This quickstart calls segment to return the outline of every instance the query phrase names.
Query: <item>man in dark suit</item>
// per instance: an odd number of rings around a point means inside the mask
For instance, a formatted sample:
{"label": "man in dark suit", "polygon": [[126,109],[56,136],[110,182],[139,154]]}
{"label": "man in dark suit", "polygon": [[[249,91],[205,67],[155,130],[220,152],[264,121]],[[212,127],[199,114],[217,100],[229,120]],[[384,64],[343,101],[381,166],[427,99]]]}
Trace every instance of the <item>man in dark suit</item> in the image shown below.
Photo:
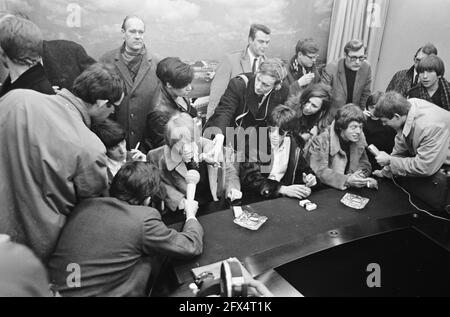
{"label": "man in dark suit", "polygon": [[418,50],[414,56],[414,65],[409,69],[401,70],[396,73],[391,80],[385,92],[392,91],[396,91],[406,97],[411,88],[413,88],[419,84],[419,75],[417,71],[418,65],[423,58],[432,54],[437,55],[438,53],[437,48],[433,44],[429,43],[418,49]]}
{"label": "man in dark suit", "polygon": [[[78,205],[64,228],[55,251],[49,262],[51,280],[63,296],[110,296],[114,297],[137,296],[146,296],[149,279],[158,271],[157,263],[162,263],[164,257],[179,258],[189,258],[200,254],[203,249],[203,230],[196,218],[198,204],[194,201],[185,201],[186,220],[182,233],[169,228],[162,222],[160,212],[148,206],[152,199],[160,196],[162,187],[157,167],[143,162],[132,162],[123,166],[115,177],[110,189],[111,197],[87,200]],[[78,268],[79,275],[75,276]]]}
{"label": "man in dark suit", "polygon": [[1,88],[0,97],[12,90],[17,89],[31,89],[46,94],[53,94],[55,93],[45,74],[44,70],[40,62],[42,54],[42,34],[39,28],[33,23],[23,18],[11,15],[7,15],[0,20],[0,51],[2,63],[7,69],[9,73]]}
{"label": "man in dark suit", "polygon": [[371,93],[372,73],[370,65],[366,61],[365,48],[363,42],[359,40],[352,40],[346,44],[344,49],[345,57],[331,64],[327,65],[323,73],[323,82],[331,86],[333,90],[332,95],[332,114],[335,114],[337,110],[346,104],[352,103],[358,106],[363,110],[365,110],[367,100]]}
{"label": "man in dark suit", "polygon": [[149,53],[144,43],[145,24],[141,19],[135,16],[129,16],[124,19],[122,26],[122,31],[124,35],[124,44],[119,48],[105,54],[100,60],[103,62],[113,64],[124,81],[126,88],[126,95],[118,110],[117,116],[117,120],[125,129],[128,150],[135,148],[138,142],[143,140],[147,115],[153,110],[158,100],[160,89],[160,84],[156,74],[156,70],[158,62],[157,58]]}

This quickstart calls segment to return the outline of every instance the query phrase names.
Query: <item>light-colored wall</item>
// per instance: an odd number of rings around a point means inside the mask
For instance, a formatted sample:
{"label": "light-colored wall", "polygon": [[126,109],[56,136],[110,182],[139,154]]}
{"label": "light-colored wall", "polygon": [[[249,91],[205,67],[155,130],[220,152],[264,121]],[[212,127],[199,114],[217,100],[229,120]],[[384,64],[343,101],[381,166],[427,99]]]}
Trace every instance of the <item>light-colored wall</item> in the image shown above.
{"label": "light-colored wall", "polygon": [[427,42],[433,43],[438,48],[438,54],[443,60],[448,70],[446,78],[450,78],[450,0],[391,0],[379,61],[375,83],[375,90],[385,91],[390,80],[397,70],[409,68],[413,63],[413,56],[418,48]]}

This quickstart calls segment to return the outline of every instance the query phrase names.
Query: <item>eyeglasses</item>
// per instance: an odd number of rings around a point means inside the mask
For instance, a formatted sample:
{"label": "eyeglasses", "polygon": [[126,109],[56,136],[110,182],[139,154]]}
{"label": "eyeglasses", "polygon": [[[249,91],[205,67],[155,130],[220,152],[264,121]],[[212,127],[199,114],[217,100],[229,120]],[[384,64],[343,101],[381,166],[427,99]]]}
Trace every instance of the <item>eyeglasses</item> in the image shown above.
{"label": "eyeglasses", "polygon": [[114,107],[116,108],[120,106],[120,102],[119,101],[113,102],[110,100],[108,100],[106,104],[106,107],[109,108]]}
{"label": "eyeglasses", "polygon": [[310,53],[309,55],[307,54],[303,55],[307,57],[311,60],[318,60],[316,59],[320,56],[317,54],[311,55]]}
{"label": "eyeglasses", "polygon": [[367,56],[353,56],[347,55],[347,56],[352,62],[356,62],[358,60],[361,62],[365,61],[367,58]]}

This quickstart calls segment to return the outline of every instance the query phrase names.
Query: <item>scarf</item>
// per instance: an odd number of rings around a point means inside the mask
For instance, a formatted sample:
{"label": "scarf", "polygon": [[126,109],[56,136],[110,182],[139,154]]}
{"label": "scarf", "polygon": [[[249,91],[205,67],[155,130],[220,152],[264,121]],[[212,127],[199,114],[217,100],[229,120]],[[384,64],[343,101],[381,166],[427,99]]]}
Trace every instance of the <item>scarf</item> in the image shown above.
{"label": "scarf", "polygon": [[[438,79],[439,83],[439,87],[441,88],[441,100],[442,108],[446,109],[446,110],[450,111],[450,83],[442,77]],[[427,90],[422,84],[418,88],[419,99],[423,99],[432,102],[432,99]]]}
{"label": "scarf", "polygon": [[133,80],[134,81],[139,71],[143,58],[146,54],[146,50],[145,45],[141,51],[136,53],[132,52],[128,52],[125,48],[125,44],[124,44],[121,50],[121,55],[128,69]]}
{"label": "scarf", "polygon": [[[314,67],[309,68],[305,68],[300,65],[295,55],[291,60],[290,67],[290,71],[295,80],[301,79],[300,78],[306,73],[309,73],[314,72]],[[303,68],[305,71],[305,73],[303,72]]]}

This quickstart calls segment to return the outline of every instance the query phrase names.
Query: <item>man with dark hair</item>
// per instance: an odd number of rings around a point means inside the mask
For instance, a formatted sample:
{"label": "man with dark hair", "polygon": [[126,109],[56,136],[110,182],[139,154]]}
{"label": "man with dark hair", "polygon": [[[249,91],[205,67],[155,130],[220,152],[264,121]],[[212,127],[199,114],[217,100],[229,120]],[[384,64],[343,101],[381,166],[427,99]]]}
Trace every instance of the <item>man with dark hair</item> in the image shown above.
{"label": "man with dark hair", "polygon": [[128,149],[135,148],[138,143],[143,139],[147,115],[153,110],[157,102],[160,90],[159,82],[156,76],[156,68],[159,60],[153,55],[149,53],[144,43],[145,24],[141,19],[135,16],[127,16],[124,20],[122,26],[122,32],[124,36],[124,42],[121,47],[105,54],[100,60],[103,62],[115,65],[117,71],[126,84],[126,95],[118,109],[116,119],[125,128]]}
{"label": "man with dark hair", "polygon": [[365,47],[362,41],[358,40],[351,40],[345,45],[344,49],[345,57],[331,64],[327,65],[323,73],[323,82],[331,86],[333,90],[333,102],[332,100],[333,109],[332,114],[334,115],[339,108],[346,104],[352,103],[358,106],[364,111],[367,100],[371,93],[372,73],[370,65],[366,61]]}
{"label": "man with dark hair", "polygon": [[419,75],[417,71],[417,67],[420,61],[425,57],[431,55],[437,55],[438,51],[434,45],[430,43],[428,43],[419,49],[413,57],[414,65],[410,69],[398,71],[393,77],[390,82],[385,92],[392,91],[396,91],[406,97],[410,89],[418,85],[419,81]]}
{"label": "man with dark hair", "polygon": [[346,190],[351,187],[355,187],[359,188],[366,187],[377,188],[378,185],[375,179],[369,178],[371,174],[371,166],[368,160],[365,149],[367,146],[363,131],[363,126],[365,119],[363,111],[357,106],[352,104],[348,104],[338,110],[336,116],[335,120],[329,128],[313,140],[307,157],[312,169],[322,183],[340,190]]}
{"label": "man with dark hair", "polygon": [[85,49],[79,44],[75,42],[66,40],[51,40],[49,41],[43,40],[43,52],[42,61],[45,72],[52,86],[56,86],[60,89],[66,88],[64,89],[72,90],[73,84],[75,80],[83,71],[96,62],[92,57],[88,55]]}
{"label": "man with dark hair", "polygon": [[386,94],[377,104],[375,110],[375,116],[379,117],[383,124],[394,128],[397,132],[394,148],[391,156],[382,151],[376,158],[379,164],[385,168],[381,172],[377,171],[377,176],[385,176],[389,177],[393,175],[423,177],[432,176],[441,169],[443,165],[450,165],[450,113],[443,109],[427,101],[415,98],[407,100],[398,93],[393,91]]}
{"label": "man with dark hair", "polygon": [[268,120],[271,159],[265,163],[261,160],[255,163],[251,162],[247,162],[240,164],[240,174],[241,184],[244,190],[255,192],[265,198],[273,198],[282,195],[288,197],[299,199],[307,198],[311,193],[311,189],[317,185],[317,180],[311,169],[304,158],[304,154],[302,148],[304,142],[299,135],[300,124],[295,110],[287,106],[279,105],[272,112]]}
{"label": "man with dark hair", "polygon": [[417,66],[417,73],[419,74],[420,82],[408,92],[408,98],[417,98],[429,101],[437,105],[442,108],[450,111],[450,83],[444,78],[445,68],[443,61],[437,55],[429,55],[422,59]]}
{"label": "man with dark hair", "polygon": [[265,53],[269,45],[271,37],[271,31],[267,26],[259,24],[252,24],[250,30],[248,40],[248,44],[245,50],[234,52],[226,56],[221,62],[218,67],[214,78],[211,84],[210,97],[207,113],[207,119],[209,119],[213,114],[231,79],[240,74],[247,73],[251,73],[255,74],[265,59]]}
{"label": "man with dark hair", "polygon": [[146,152],[164,145],[164,136],[165,126],[172,115],[182,112],[187,113],[193,118],[197,117],[197,110],[192,106],[188,97],[192,89],[191,84],[194,78],[194,72],[191,66],[183,62],[178,57],[168,57],[158,63],[156,74],[161,83],[161,90],[158,102],[152,112],[148,115],[146,128],[144,134],[145,143],[144,150]]}
{"label": "man with dark hair", "polygon": [[89,129],[92,121],[101,122],[114,112],[114,105],[119,103],[123,97],[123,83],[112,67],[100,64],[94,64],[77,78],[74,85],[74,94],[64,89],[53,96],[44,95],[31,90],[14,90],[0,100],[0,144],[5,144],[5,150],[0,152],[0,176],[2,180],[0,187],[0,231],[10,235],[13,241],[26,244],[43,260],[52,252],[66,217],[77,203],[83,199],[100,196],[107,188],[107,177],[105,147],[94,133]]}
{"label": "man with dark hair", "polygon": [[[162,263],[165,257],[176,258],[189,258],[201,254],[203,247],[203,230],[196,218],[198,203],[191,201],[185,203],[186,220],[182,233],[169,228],[162,222],[160,213],[148,205],[153,198],[163,195],[159,172],[155,166],[141,162],[126,163],[114,178],[110,191],[111,197],[86,200],[76,207],[63,230],[57,246],[49,262],[51,280],[63,296],[89,297],[100,296],[116,297],[147,296],[159,270],[158,263]],[[69,269],[74,262],[78,266],[80,274],[78,284],[68,282],[72,273]]]}
{"label": "man with dark hair", "polygon": [[312,83],[317,83],[321,81],[320,75],[316,67],[316,62],[319,55],[319,48],[313,39],[309,38],[310,39],[299,40],[296,46],[296,54],[291,60],[288,70],[288,75],[285,81],[290,85],[290,95],[300,94],[306,87]]}
{"label": "man with dark hair", "polygon": [[126,135],[124,129],[116,122],[108,119],[104,121],[94,124],[91,129],[99,138],[106,148],[108,175],[109,181],[110,183],[119,170],[126,162],[135,161],[146,161],[146,157],[143,153],[136,149],[134,149],[128,152],[126,148],[126,141],[125,137]]}
{"label": "man with dark hair", "polygon": [[0,19],[0,45],[1,61],[9,73],[1,88],[0,97],[12,90],[17,89],[29,89],[48,94],[53,94],[55,93],[50,83],[40,62],[43,50],[43,43],[42,34],[39,28],[32,22],[22,18],[11,15],[8,15]]}

